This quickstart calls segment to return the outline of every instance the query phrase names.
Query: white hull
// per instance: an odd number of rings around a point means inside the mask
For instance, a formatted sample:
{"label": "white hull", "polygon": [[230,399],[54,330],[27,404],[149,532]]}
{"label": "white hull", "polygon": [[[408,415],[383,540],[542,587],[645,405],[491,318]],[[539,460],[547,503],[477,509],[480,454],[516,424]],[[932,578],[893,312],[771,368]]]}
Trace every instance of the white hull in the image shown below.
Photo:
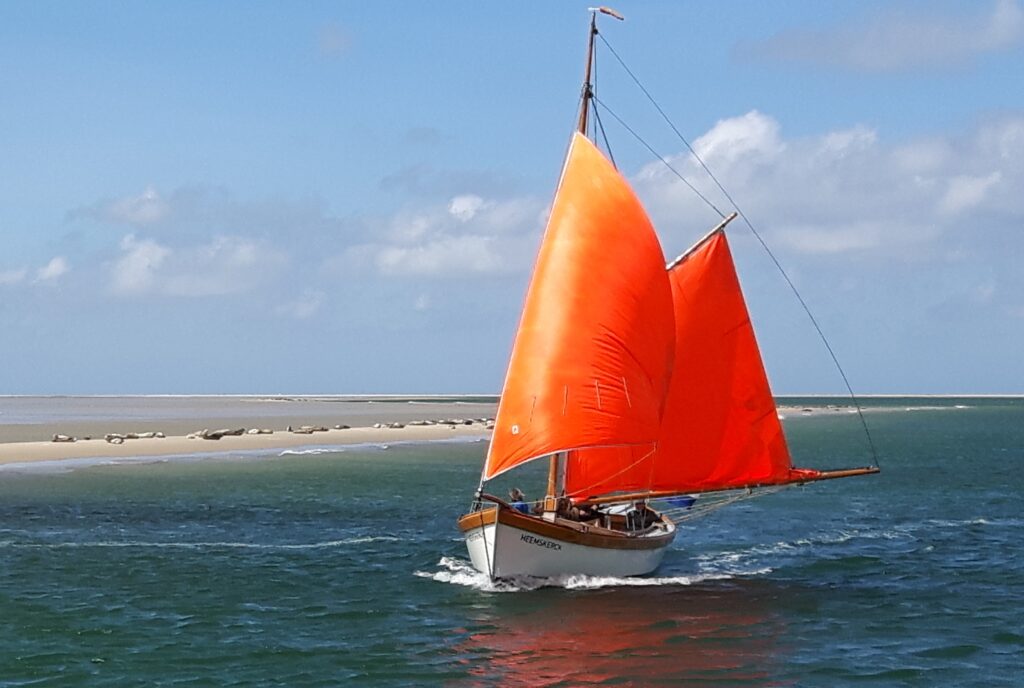
{"label": "white hull", "polygon": [[649,574],[658,567],[674,535],[675,525],[667,521],[664,529],[653,532],[650,537],[659,541],[656,546],[644,548],[625,548],[594,546],[566,541],[548,533],[541,534],[520,528],[498,521],[466,530],[464,534],[472,563],[475,568],[493,578],[508,578],[520,576],[545,577],[581,575],[623,577]]}

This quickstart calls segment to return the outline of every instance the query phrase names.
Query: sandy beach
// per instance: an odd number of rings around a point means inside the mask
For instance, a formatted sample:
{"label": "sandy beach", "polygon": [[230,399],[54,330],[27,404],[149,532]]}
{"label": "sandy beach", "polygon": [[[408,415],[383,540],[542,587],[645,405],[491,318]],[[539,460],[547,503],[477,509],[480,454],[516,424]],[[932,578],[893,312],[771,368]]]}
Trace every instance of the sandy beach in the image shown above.
{"label": "sandy beach", "polygon": [[[484,438],[491,434],[482,420],[494,417],[496,403],[440,398],[377,397],[373,398],[335,397],[7,397],[0,399],[0,465],[93,458],[119,458],[282,450],[292,448]],[[273,434],[228,435],[215,440],[187,437],[202,430],[237,429],[272,429]],[[157,433],[166,437],[127,439],[115,445],[103,439],[108,434]],[[304,434],[287,430],[304,426],[324,427],[328,430]],[[52,437],[57,434],[78,438],[73,442],[53,442]]]}

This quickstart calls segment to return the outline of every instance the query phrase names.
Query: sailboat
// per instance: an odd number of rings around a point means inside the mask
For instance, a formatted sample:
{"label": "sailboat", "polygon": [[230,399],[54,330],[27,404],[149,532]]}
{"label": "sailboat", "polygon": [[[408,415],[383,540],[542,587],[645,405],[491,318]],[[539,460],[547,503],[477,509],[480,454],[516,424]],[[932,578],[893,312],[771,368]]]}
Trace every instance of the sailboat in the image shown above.
{"label": "sailboat", "polygon": [[[591,80],[598,12],[622,18],[608,7],[592,10],[581,105],[522,312],[479,485],[469,512],[458,519],[474,567],[494,579],[574,575],[633,576],[654,572],[675,538],[677,524],[669,512],[686,514],[696,500],[715,495],[746,495],[758,490],[879,472],[877,466],[828,471],[794,468],[734,266],[725,229],[736,214],[729,215],[687,251],[667,264],[656,232],[629,184],[586,135],[593,91]],[[546,494],[531,508],[517,494],[515,503],[485,492],[487,482],[529,462],[549,460]],[[675,499],[678,506],[657,511],[653,505]]]}

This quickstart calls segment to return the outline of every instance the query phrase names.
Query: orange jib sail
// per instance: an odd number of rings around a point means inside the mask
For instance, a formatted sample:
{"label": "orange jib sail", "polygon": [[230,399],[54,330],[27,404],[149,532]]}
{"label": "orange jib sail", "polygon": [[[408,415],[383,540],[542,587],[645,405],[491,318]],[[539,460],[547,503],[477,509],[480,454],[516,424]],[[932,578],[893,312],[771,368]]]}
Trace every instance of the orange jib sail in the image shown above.
{"label": "orange jib sail", "polygon": [[715,232],[669,270],[675,311],[677,364],[666,405],[657,460],[654,466],[651,487],[656,490],[689,489],[713,489],[791,481],[791,460],[724,231]]}
{"label": "orange jib sail", "polygon": [[600,450],[570,453],[566,492],[580,498],[619,492],[696,492],[762,484],[786,483],[808,475],[791,469],[791,461],[724,232],[718,230],[698,245],[668,271],[673,294],[675,332],[675,363],[656,452],[635,451],[625,462],[621,454]]}
{"label": "orange jib sail", "polygon": [[483,473],[484,481],[527,461],[561,451],[599,447],[621,448],[624,453],[639,445],[654,446],[660,433],[661,414],[671,374],[674,334],[671,290],[660,245],[650,221],[627,183],[587,138],[574,134],[526,299],[496,417],[494,431]]}

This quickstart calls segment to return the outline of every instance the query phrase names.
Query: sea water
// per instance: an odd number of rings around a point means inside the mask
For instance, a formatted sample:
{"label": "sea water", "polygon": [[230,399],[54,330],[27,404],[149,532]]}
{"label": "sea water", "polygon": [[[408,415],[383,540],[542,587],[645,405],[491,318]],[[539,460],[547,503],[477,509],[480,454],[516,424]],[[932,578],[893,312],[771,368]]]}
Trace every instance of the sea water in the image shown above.
{"label": "sea water", "polygon": [[[402,445],[236,457],[0,471],[0,686],[465,685],[747,685],[1016,686],[1024,683],[1024,499],[1024,402],[1015,399],[905,400],[869,401],[866,415],[884,468],[880,475],[795,488],[723,509],[700,521],[686,522],[656,575],[635,580],[583,577],[493,584],[471,569],[454,521],[470,502],[486,447],[483,442]],[[864,465],[871,457],[855,417],[842,411],[806,416],[796,409],[785,422],[798,465]]]}

